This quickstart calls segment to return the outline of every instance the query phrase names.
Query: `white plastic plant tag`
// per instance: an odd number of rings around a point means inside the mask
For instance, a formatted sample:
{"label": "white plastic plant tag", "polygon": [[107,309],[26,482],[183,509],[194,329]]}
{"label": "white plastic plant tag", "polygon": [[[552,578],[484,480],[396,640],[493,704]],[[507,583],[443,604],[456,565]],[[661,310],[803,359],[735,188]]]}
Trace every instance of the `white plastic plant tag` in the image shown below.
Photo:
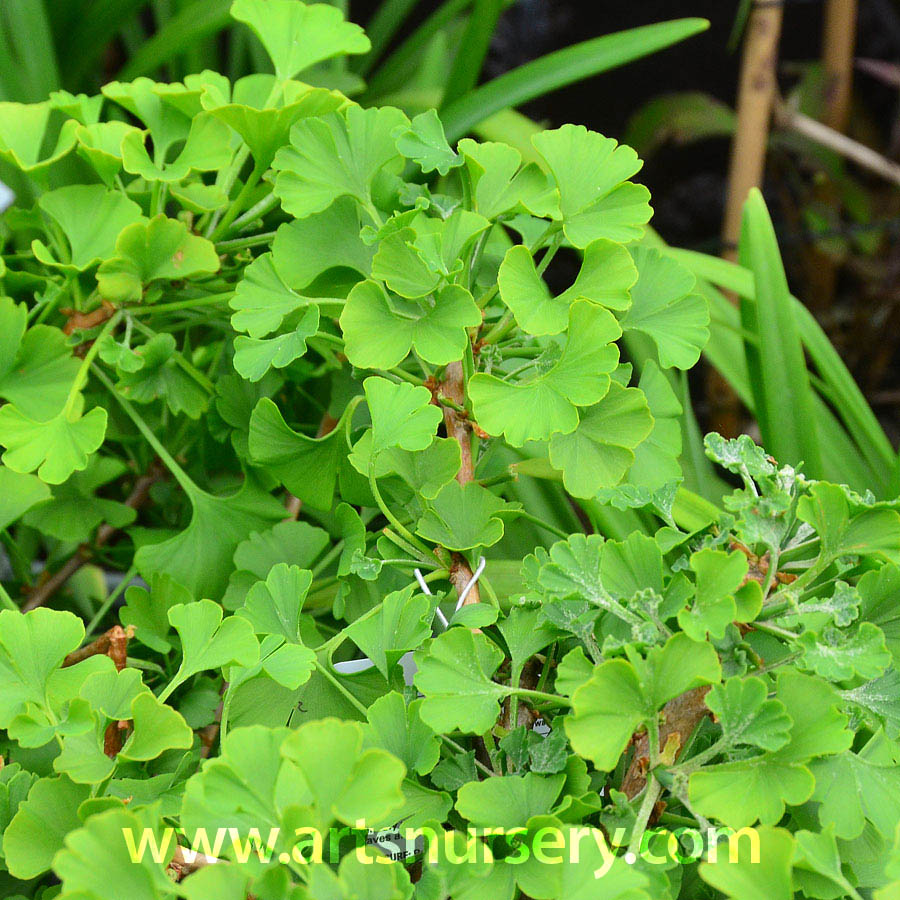
{"label": "white plastic plant tag", "polygon": [[532,726],[532,731],[544,738],[551,733],[552,729],[551,727],[543,717],[538,717],[534,722]]}
{"label": "white plastic plant tag", "polygon": [[424,852],[424,835],[418,834],[413,841],[408,840],[401,830],[402,822],[399,822],[389,828],[377,831],[369,830],[366,839],[366,844],[374,847],[390,859],[397,861],[403,861],[414,855]]}

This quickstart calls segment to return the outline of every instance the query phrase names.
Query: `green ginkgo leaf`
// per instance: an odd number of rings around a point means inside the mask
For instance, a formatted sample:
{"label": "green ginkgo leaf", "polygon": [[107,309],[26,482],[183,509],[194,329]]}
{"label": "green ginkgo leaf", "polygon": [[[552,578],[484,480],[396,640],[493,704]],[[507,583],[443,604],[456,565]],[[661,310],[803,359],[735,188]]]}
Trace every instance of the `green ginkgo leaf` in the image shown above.
{"label": "green ginkgo leaf", "polygon": [[190,233],[184,223],[161,214],[146,222],[138,222],[125,228],[117,239],[115,256],[105,261],[97,271],[98,289],[103,297],[115,302],[140,301],[145,286],[156,280],[181,280],[198,274],[217,272],[220,264],[214,245],[204,238]]}
{"label": "green ginkgo leaf", "polygon": [[343,634],[354,642],[373,663],[385,678],[389,677],[389,669],[397,663],[402,655],[421,646],[431,633],[432,604],[426,595],[418,592],[417,586],[412,586],[389,593],[378,607],[370,613],[359,618],[346,628]]}
{"label": "green ginkgo leaf", "polygon": [[214,101],[211,91],[206,90],[201,98],[204,107],[239,134],[249,148],[258,169],[262,172],[269,167],[278,149],[287,144],[291,127],[298,120],[308,117],[321,116],[341,108],[348,100],[338,91],[317,88],[291,81],[284,83],[284,104],[278,107],[266,106],[266,101],[276,85],[272,76],[258,74],[239,79],[235,84],[229,98],[223,97],[221,103]]}
{"label": "green ginkgo leaf", "polygon": [[4,466],[0,466],[0,529],[5,529],[34,507],[50,499],[50,489],[36,476],[12,471]]}
{"label": "green ginkgo leaf", "polygon": [[756,830],[757,842],[754,850],[740,850],[736,853],[724,853],[721,846],[715,860],[701,863],[699,870],[702,879],[733,900],[792,900],[795,895],[792,880],[792,861],[794,854],[794,837],[783,828],[764,827]]}
{"label": "green ginkgo leaf", "polygon": [[233,556],[238,545],[254,532],[263,532],[275,522],[284,518],[284,508],[276,499],[248,480],[237,494],[227,497],[215,496],[202,491],[190,482],[188,494],[193,510],[189,526],[175,535],[157,543],[143,543],[135,553],[135,564],[144,576],[165,572],[194,595],[218,598],[222,596],[233,568]]}
{"label": "green ginkgo leaf", "polygon": [[695,642],[683,634],[676,634],[662,647],[653,647],[645,660],[627,661],[623,659],[609,660],[596,667],[590,679],[575,691],[572,697],[573,713],[566,721],[566,731],[576,752],[592,760],[599,770],[610,771],[616,766],[634,731],[651,717],[655,717],[667,701],[695,687],[716,682],[720,679],[721,671],[717,654],[710,644]]}
{"label": "green ginkgo leaf", "polygon": [[231,158],[230,132],[226,124],[209,113],[201,113],[192,120],[183,148],[176,158],[162,163],[161,158],[154,145],[154,159],[150,155],[145,145],[145,134],[139,131],[131,131],[123,137],[121,145],[123,169],[128,172],[139,176],[150,182],[177,182],[187,177],[192,171],[212,171],[224,167]]}
{"label": "green ginkgo leaf", "polygon": [[614,342],[622,333],[609,311],[581,299],[570,307],[568,338],[559,358],[550,369],[525,382],[509,382],[492,375],[478,373],[469,380],[469,392],[477,422],[482,429],[493,435],[503,434],[512,446],[521,446],[528,440],[548,440],[554,432],[570,433],[579,423],[578,408],[596,403],[608,392],[611,374],[618,362],[619,352]]}
{"label": "green ginkgo leaf", "polygon": [[530,252],[524,245],[514,246],[506,253],[498,274],[498,283],[502,299],[512,311],[518,323],[524,330],[533,335],[558,334],[566,329],[571,304],[578,299],[586,299],[605,307],[618,310],[627,309],[631,301],[629,291],[637,279],[637,272],[626,249],[620,245],[608,240],[597,240],[590,243],[585,249],[581,268],[573,284],[562,293],[554,297],[538,272]]}
{"label": "green ginkgo leaf", "polygon": [[663,255],[656,249],[639,246],[631,249],[638,274],[637,282],[631,289],[632,304],[620,321],[623,329],[640,331],[652,338],[656,345],[661,366],[688,369],[696,363],[709,337],[709,311],[706,299],[694,291],[695,279],[690,271],[674,260]]}
{"label": "green ginkgo leaf", "polygon": [[435,734],[422,720],[420,714],[422,700],[415,700],[408,705],[401,694],[392,692],[377,699],[367,710],[368,726],[364,732],[364,745],[379,747],[391,753],[405,764],[408,770],[424,775],[434,769],[440,759],[440,743]]}
{"label": "green ginkgo leaf", "polygon": [[509,689],[493,681],[492,676],[503,660],[503,652],[483,635],[462,627],[454,627],[432,641],[425,650],[417,651],[414,658],[418,669],[414,678],[415,685],[425,696],[420,712],[423,721],[437,733],[446,733],[456,729],[466,732],[482,734],[492,727],[499,713],[499,700],[509,693]]}
{"label": "green ginkgo leaf", "polygon": [[372,423],[372,439],[371,453],[375,458],[384,450],[396,447],[410,451],[424,450],[432,441],[442,417],[440,409],[431,403],[431,395],[427,388],[404,382],[397,384],[380,377],[369,377],[364,382],[364,389]]}
{"label": "green ginkgo leaf", "polygon": [[171,411],[176,414],[183,413],[196,420],[207,409],[210,397],[207,390],[178,360],[175,338],[170,334],[157,334],[133,352],[141,366],[135,369],[132,363],[126,369],[120,369],[117,387],[123,395],[138,403],[149,403],[162,397]]}
{"label": "green ginkgo leaf", "polygon": [[7,826],[3,838],[3,847],[6,866],[13,877],[25,880],[31,879],[48,870],[56,853],[63,847],[66,835],[82,825],[77,813],[80,804],[90,796],[90,786],[73,783],[67,776],[44,777],[36,781]]}
{"label": "green ginkgo leaf", "polygon": [[395,135],[398,151],[404,156],[415,161],[424,173],[436,171],[442,176],[446,176],[452,168],[462,165],[464,161],[449,145],[441,122],[435,109],[430,109],[414,117],[407,128],[398,129]]}
{"label": "green ginkgo leaf", "polygon": [[367,209],[372,207],[372,184],[380,172],[400,173],[403,161],[396,148],[392,134],[395,128],[408,124],[408,118],[400,110],[390,107],[364,109],[355,105],[320,118],[302,120],[293,126],[290,146],[278,151],[273,163],[278,173],[275,183],[275,191],[285,211],[299,219],[324,210],[342,196],[350,196]]}
{"label": "green ginkgo leaf", "polygon": [[304,355],[307,348],[307,339],[317,332],[319,324],[319,311],[317,305],[308,306],[294,329],[273,337],[259,339],[240,335],[235,338],[234,368],[243,377],[252,382],[258,382],[272,368],[283,368]]}
{"label": "green ginkgo leaf", "polygon": [[123,229],[143,219],[140,207],[121,193],[110,191],[99,185],[71,185],[43,194],[38,202],[42,210],[56,222],[68,242],[68,258],[60,259],[39,239],[32,241],[32,251],[38,261],[47,266],[69,272],[81,272],[115,255],[117,237]]}
{"label": "green ginkgo leaf", "polygon": [[130,717],[133,721],[133,729],[119,754],[125,760],[146,761],[155,759],[167,751],[175,749],[190,749],[194,739],[193,732],[181,714],[175,709],[163,703],[147,690],[138,694],[132,701]]}
{"label": "green ginkgo leaf", "polygon": [[558,209],[558,196],[554,187],[543,172],[533,162],[521,167],[522,157],[518,150],[508,144],[493,142],[479,142],[466,138],[459,142],[458,148],[465,161],[468,172],[473,184],[473,208],[488,219],[494,219],[501,215],[527,211],[536,216],[548,216]]}
{"label": "green ginkgo leaf", "polygon": [[[76,896],[88,896],[103,900],[110,900],[117,896],[127,896],[133,900],[159,900],[171,896],[171,881],[165,872],[165,864],[174,852],[175,841],[162,839],[163,827],[152,813],[135,813],[118,805],[89,818],[81,827],[68,833],[64,846],[54,859],[54,870],[61,880],[64,892]],[[136,845],[142,834],[153,834],[156,846],[164,848],[158,862],[149,853],[144,853],[140,859],[132,863],[126,833]]]}
{"label": "green ginkgo leaf", "polygon": [[858,627],[845,631],[827,625],[820,633],[806,631],[800,637],[798,643],[803,651],[802,663],[804,667],[832,681],[843,681],[857,675],[866,679],[873,679],[883,674],[891,663],[892,657],[886,646],[884,632],[871,622],[863,622]]}
{"label": "green ginkgo leaf", "polygon": [[547,164],[555,180],[559,193],[559,214],[567,237],[576,247],[585,248],[591,241],[602,238],[623,242],[639,239],[652,214],[649,191],[643,186],[628,181],[641,167],[642,163],[633,149],[578,125],[566,124],[560,128],[537,133],[532,138],[532,142]]}
{"label": "green ginkgo leaf", "polygon": [[[346,424],[343,418],[328,434],[315,438],[296,432],[288,426],[274,401],[262,397],[251,414],[248,444],[252,460],[272,472],[298,498],[318,509],[331,509],[340,460],[347,455]],[[309,478],[312,470],[317,474],[314,478]]]}
{"label": "green ginkgo leaf", "polygon": [[271,569],[265,580],[257,582],[250,590],[244,604],[236,613],[250,620],[256,633],[277,635],[293,643],[300,643],[300,617],[303,604],[312,581],[312,572],[297,566],[280,563]]}
{"label": "green ginkgo leaf", "polygon": [[691,555],[691,567],[696,574],[696,594],[689,608],[678,613],[678,621],[683,631],[695,640],[704,640],[708,634],[715,639],[722,639],[728,625],[739,616],[734,596],[745,580],[748,569],[747,555],[736,550],[731,553],[707,548]]}
{"label": "green ginkgo leaf", "polygon": [[29,104],[8,101],[0,103],[0,158],[21,170],[32,175],[43,175],[51,166],[69,153],[76,143],[75,133],[79,123],[75,119],[69,119],[64,123],[54,141],[48,142],[48,125],[54,107],[51,101]]}
{"label": "green ginkgo leaf", "polygon": [[679,418],[682,413],[682,407],[667,378],[653,360],[645,360],[638,386],[646,398],[654,421],[653,428],[647,438],[634,448],[635,459],[625,478],[628,483],[655,490],[670,482],[681,479],[682,473],[679,458],[682,448],[681,424]]}
{"label": "green ginkgo leaf", "polygon": [[28,704],[43,705],[46,701],[48,679],[61,665],[66,655],[79,646],[84,635],[84,626],[78,618],[69,612],[38,608],[23,615],[17,611],[7,610],[0,611],[0,727],[5,729],[16,715],[25,711]]}
{"label": "green ginkgo leaf", "polygon": [[550,440],[549,454],[552,466],[563,471],[563,480],[567,491],[575,497],[593,498],[600,489],[618,484],[635,460],[634,449],[646,439],[653,429],[653,420],[644,394],[638,388],[625,388],[613,381],[608,392],[597,404],[580,411],[578,428],[568,434],[554,434]]}
{"label": "green ginkgo leaf", "polygon": [[247,24],[259,38],[272,60],[277,78],[281,81],[289,79],[313,65],[338,55],[367,53],[372,46],[361,27],[346,21],[338,8],[325,4],[307,5],[296,0],[235,0],[231,7],[231,17]]}
{"label": "green ginkgo leaf", "polygon": [[792,721],[783,703],[775,699],[767,699],[768,691],[766,683],[760,678],[754,676],[742,678],[736,676],[712,687],[705,699],[706,704],[716,717],[723,733],[723,740],[730,746],[755,746],[772,752],[779,749],[789,742]]}
{"label": "green ginkgo leaf", "polygon": [[28,411],[37,418],[51,418],[65,403],[80,367],[80,361],[73,356],[64,333],[59,329],[44,325],[36,325],[26,330],[28,318],[26,304],[16,304],[11,297],[0,297],[0,397]]}
{"label": "green ginkgo leaf", "polygon": [[47,420],[37,420],[25,414],[15,404],[8,404],[0,408],[0,443],[7,448],[2,457],[3,463],[13,471],[23,473],[36,471],[41,480],[49,484],[62,484],[73,472],[85,469],[91,456],[102,444],[106,431],[107,411],[97,406],[82,416],[83,401],[80,394],[75,394],[75,402],[67,403],[57,415]]}
{"label": "green ginkgo leaf", "polygon": [[122,145],[124,138],[133,132],[140,132],[136,127],[121,121],[116,120],[108,122],[102,122],[86,125],[80,125],[75,132],[77,140],[77,153],[89,163],[108,187],[114,187],[116,176],[122,171]]}
{"label": "green ginkgo leaf", "polygon": [[[146,77],[140,77],[130,82],[109,82],[101,88],[103,95],[122,107],[143,123],[152,138],[154,158],[164,160],[172,147],[177,143],[185,140],[190,132],[192,116],[200,111],[199,92],[192,92],[183,85],[158,83]],[[181,105],[184,100],[188,100],[186,108]]]}
{"label": "green ginkgo leaf", "polygon": [[405,227],[392,232],[383,239],[373,260],[372,273],[373,277],[384,282],[390,290],[408,299],[419,299],[434,292],[441,282],[441,274],[429,265],[414,245],[417,232],[412,228]]}
{"label": "green ginkgo leaf", "polygon": [[182,683],[192,675],[202,671],[215,669],[235,663],[244,666],[252,665],[258,659],[258,645],[252,625],[245,617],[229,616],[223,620],[223,609],[211,600],[202,599],[186,605],[175,605],[168,610],[169,621],[181,639],[182,661],[168,689]]}
{"label": "green ginkgo leaf", "polygon": [[504,500],[480,485],[473,482],[463,485],[454,480],[447,483],[427,506],[417,525],[416,532],[423,538],[448,549],[459,551],[494,545],[502,538],[504,531],[503,520],[496,515],[509,505]]}
{"label": "green ginkgo leaf", "polygon": [[361,368],[390,369],[402,362],[413,347],[424,360],[435,365],[446,364],[462,357],[468,339],[466,330],[481,323],[481,313],[468,290],[458,285],[448,285],[433,296],[415,302],[389,297],[380,285],[369,280],[356,286],[348,296],[340,321],[345,340],[345,351],[352,364]]}

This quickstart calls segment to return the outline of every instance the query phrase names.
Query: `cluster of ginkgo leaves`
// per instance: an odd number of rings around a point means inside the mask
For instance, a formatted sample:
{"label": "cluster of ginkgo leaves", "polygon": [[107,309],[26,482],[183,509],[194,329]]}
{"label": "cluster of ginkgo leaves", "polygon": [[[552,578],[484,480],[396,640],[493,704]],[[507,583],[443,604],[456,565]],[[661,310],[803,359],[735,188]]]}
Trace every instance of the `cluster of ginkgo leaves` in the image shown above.
{"label": "cluster of ginkgo leaves", "polygon": [[[0,560],[0,887],[4,896],[104,900],[159,898],[536,898],[755,898],[899,896],[898,797],[900,517],[893,507],[775,466],[752,442],[708,441],[709,455],[745,482],[719,512],[680,487],[680,378],[707,341],[708,310],[688,269],[642,239],[652,212],[634,151],[576,125],[537,133],[526,148],[465,138],[450,146],[437,113],[363,107],[323,84],[329,62],[368,50],[368,39],[334,7],[283,0],[235,0],[231,11],[269,51],[273,72],[231,81],[208,70],[176,83],[109,83],[97,97],[56,93],[40,104],[0,103],[0,160],[23,171],[31,188],[0,221]],[[662,858],[658,828],[757,825],[762,861]],[[374,866],[379,838],[399,823],[446,833],[458,851]],[[587,829],[582,858],[549,865],[529,852],[541,832],[569,838]],[[297,829],[349,840],[323,861],[296,842]],[[189,853],[201,832],[216,862],[195,867]],[[256,836],[270,843],[267,862],[241,849]],[[512,833],[469,840],[467,827]]]}

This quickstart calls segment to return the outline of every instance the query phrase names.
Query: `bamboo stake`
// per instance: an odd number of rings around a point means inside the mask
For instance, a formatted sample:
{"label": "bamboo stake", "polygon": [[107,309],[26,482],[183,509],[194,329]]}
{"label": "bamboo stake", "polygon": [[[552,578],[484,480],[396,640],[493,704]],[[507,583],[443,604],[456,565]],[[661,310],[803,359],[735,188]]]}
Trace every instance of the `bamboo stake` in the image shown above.
{"label": "bamboo stake", "polygon": [[776,67],[782,22],[782,8],[780,4],[754,5],[749,15],[741,67],[737,108],[737,127],[733,141],[729,172],[727,201],[723,230],[724,255],[731,260],[736,259],[736,249],[740,231],[743,205],[751,188],[760,186],[762,181],[771,116],[776,93]]}
{"label": "bamboo stake", "polygon": [[857,13],[857,0],[827,0],[825,8],[822,61],[825,76],[823,121],[825,125],[842,133],[846,128],[851,100]]}

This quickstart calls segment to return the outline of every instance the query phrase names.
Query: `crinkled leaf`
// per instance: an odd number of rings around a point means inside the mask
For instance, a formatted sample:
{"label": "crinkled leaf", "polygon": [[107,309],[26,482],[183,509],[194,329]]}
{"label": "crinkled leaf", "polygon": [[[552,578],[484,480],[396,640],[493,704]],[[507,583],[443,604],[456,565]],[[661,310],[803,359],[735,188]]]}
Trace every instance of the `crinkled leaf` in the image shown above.
{"label": "crinkled leaf", "polygon": [[408,127],[399,129],[395,134],[397,149],[404,156],[415,161],[424,174],[435,171],[445,177],[451,169],[463,164],[463,159],[454,152],[448,144],[440,118],[433,108],[414,117]]}
{"label": "crinkled leaf", "polygon": [[234,368],[241,376],[252,382],[259,382],[271,368],[284,368],[306,353],[307,339],[315,334],[319,325],[319,308],[311,304],[306,310],[294,329],[273,337],[260,339],[240,335],[235,338]]}

